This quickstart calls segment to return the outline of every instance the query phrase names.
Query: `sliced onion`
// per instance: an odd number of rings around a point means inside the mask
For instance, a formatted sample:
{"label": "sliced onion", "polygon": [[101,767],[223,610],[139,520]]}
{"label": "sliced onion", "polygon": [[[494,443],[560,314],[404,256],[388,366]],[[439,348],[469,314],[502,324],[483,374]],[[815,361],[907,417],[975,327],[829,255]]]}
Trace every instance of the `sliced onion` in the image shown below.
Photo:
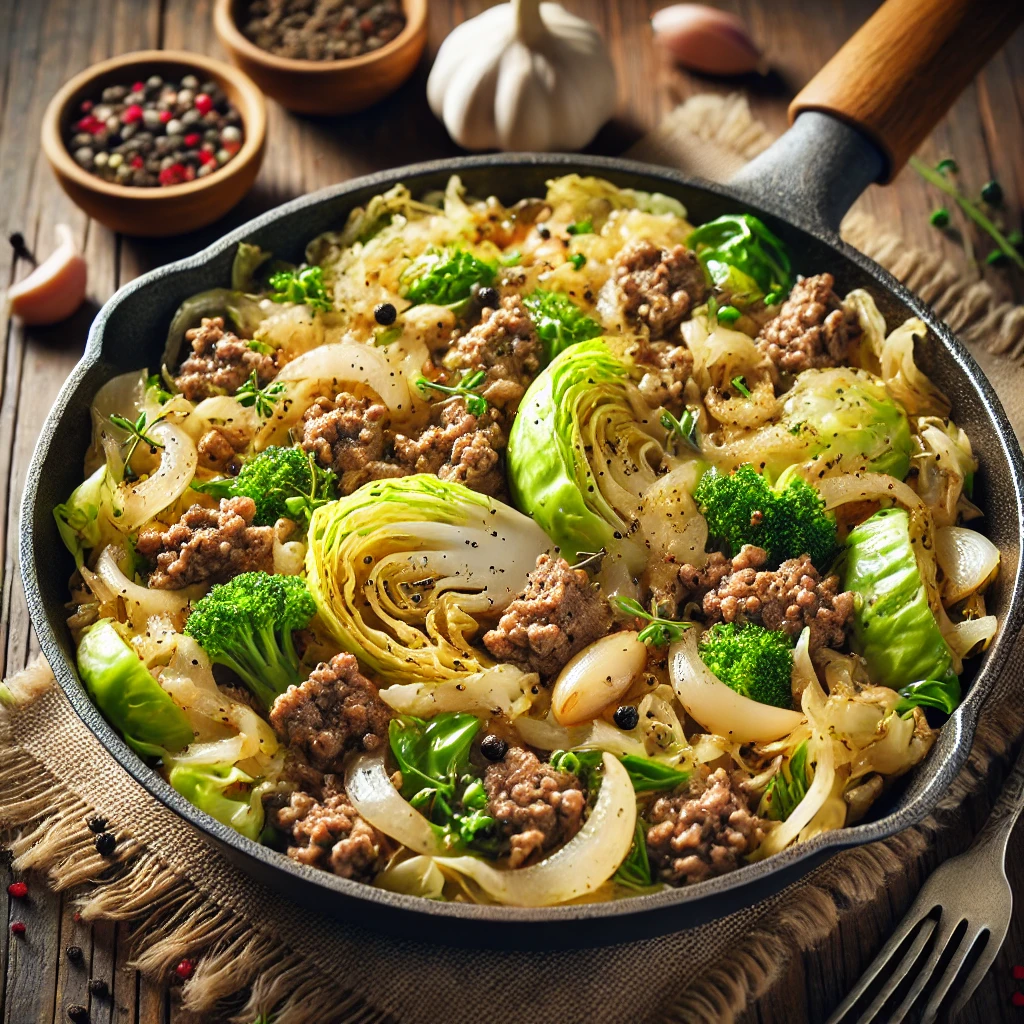
{"label": "sliced onion", "polygon": [[445,852],[443,845],[430,823],[404,799],[392,783],[385,768],[383,753],[362,755],[351,762],[346,772],[345,787],[349,800],[360,816],[384,833],[410,849],[429,856],[437,856]]}
{"label": "sliced onion", "polygon": [[513,722],[529,711],[535,698],[539,694],[538,677],[535,673],[526,673],[509,663],[502,663],[472,674],[458,677],[444,682],[395,684],[379,691],[381,699],[398,713],[430,718],[442,712],[465,712],[481,715],[503,715]]}
{"label": "sliced onion", "polygon": [[483,860],[468,856],[436,858],[440,867],[458,872],[472,879],[492,898],[502,904],[524,906],[547,906],[572,900],[593,891],[611,877],[628,853],[633,839],[636,820],[636,798],[627,771],[615,757],[607,753],[603,755],[604,774],[596,805],[581,830],[563,847],[544,860],[530,867],[512,870],[497,868]]}
{"label": "sliced onion", "polygon": [[690,629],[671,648],[669,654],[670,677],[677,696],[689,715],[706,730],[738,743],[772,741],[790,733],[802,723],[804,717],[798,712],[760,703],[734,691],[716,677],[701,660],[698,651],[697,629]]}
{"label": "sliced onion", "polygon": [[417,855],[388,867],[375,878],[373,885],[388,891],[430,899],[441,899],[445,882],[444,876],[431,857]]}
{"label": "sliced onion", "polygon": [[945,576],[943,587],[943,599],[950,604],[956,603],[986,585],[997,572],[1000,560],[1000,551],[987,537],[976,531],[962,527],[948,526],[937,530],[935,536],[935,553],[936,559]]}
{"label": "sliced onion", "polygon": [[111,521],[123,533],[132,533],[177,500],[189,486],[195,474],[198,458],[195,444],[182,428],[162,421],[150,429],[148,435],[164,446],[160,451],[160,465],[152,475],[134,484],[123,483],[117,488],[115,503],[122,513]]}
{"label": "sliced onion", "polygon": [[956,655],[961,658],[965,657],[981,643],[983,651],[998,629],[998,618],[993,615],[987,615],[974,619],[970,619],[950,625],[944,633],[944,638]]}
{"label": "sliced onion", "polygon": [[833,509],[843,504],[865,500],[890,500],[900,503],[912,512],[925,510],[924,502],[910,486],[894,477],[878,473],[848,473],[816,481],[815,485],[825,503],[827,509]]}
{"label": "sliced onion", "polygon": [[[349,338],[339,342],[321,346],[299,356],[287,364],[276,379],[280,381],[293,381],[307,379],[332,382],[332,386],[354,382],[366,384],[378,394],[396,419],[407,419],[425,403],[410,389],[408,375],[419,367],[409,365],[408,352],[389,350],[395,347],[379,348]],[[425,360],[427,355],[424,347],[422,354]]]}
{"label": "sliced onion", "polygon": [[803,695],[803,708],[814,728],[808,747],[808,756],[815,766],[814,778],[804,797],[797,805],[786,820],[770,831],[752,856],[751,860],[759,860],[781,851],[791,844],[824,806],[832,791],[835,774],[835,764],[832,738],[814,722],[813,707],[817,697],[810,685]]}
{"label": "sliced onion", "polygon": [[127,578],[120,568],[119,563],[124,556],[122,549],[109,544],[100,554],[95,570],[100,579],[124,602],[129,626],[141,629],[151,617],[167,615],[179,626],[190,601],[198,599],[206,590],[201,586],[194,586],[176,590],[149,588],[135,583]]}

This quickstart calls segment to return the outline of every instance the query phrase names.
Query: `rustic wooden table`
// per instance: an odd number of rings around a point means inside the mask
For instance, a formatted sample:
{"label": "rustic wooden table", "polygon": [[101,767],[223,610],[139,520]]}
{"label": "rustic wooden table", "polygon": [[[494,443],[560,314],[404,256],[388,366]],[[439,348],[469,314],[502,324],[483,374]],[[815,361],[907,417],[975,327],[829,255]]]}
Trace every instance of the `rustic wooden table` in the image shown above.
{"label": "rustic wooden table", "polygon": [[[90,261],[90,303],[69,324],[29,333],[0,312],[0,487],[7,510],[0,519],[3,577],[0,611],[0,664],[14,672],[35,650],[19,578],[17,554],[18,511],[27,464],[52,399],[79,356],[94,312],[119,286],[157,265],[193,252],[235,224],[297,195],[365,172],[457,152],[425,106],[424,89],[429,53],[412,81],[375,109],[348,119],[312,120],[293,117],[271,102],[268,155],[254,191],[228,220],[199,234],[163,242],[140,242],[117,236],[85,218],[59,190],[37,146],[42,110],[61,82],[93,61],[137,48],[174,47],[221,55],[211,28],[211,0],[0,0],[0,221],[5,235],[21,230],[31,249],[48,252],[56,222],[70,222]],[[89,927],[75,921],[72,903],[33,884],[28,901],[10,901],[5,890],[11,875],[0,868],[0,1015],[4,1024],[37,1024],[67,1020],[68,1005],[89,1002],[87,978],[105,980],[112,996],[91,997],[91,1020],[97,1024],[183,1024],[188,1018],[165,990],[142,979],[129,965],[128,928],[105,922]],[[959,101],[922,150],[926,160],[954,154],[972,189],[995,176],[1002,182],[1011,229],[1018,226],[1024,191],[1024,33],[1016,34]],[[778,131],[784,127],[787,101],[873,10],[872,0],[822,4],[816,0],[720,0],[745,17],[775,70],[764,79],[742,81],[757,115]],[[647,19],[664,0],[569,0],[568,6],[596,20],[609,40],[620,81],[620,116],[597,138],[596,151],[616,154],[654,125],[673,105],[695,92],[735,88],[675,71],[655,54]],[[823,1019],[884,940],[921,882],[918,877],[894,878],[883,900],[842,927],[825,947],[796,957],[770,995],[740,1016],[748,1024]],[[859,204],[913,243],[944,249],[953,260],[964,261],[964,251],[928,225],[938,197],[912,171],[904,171],[889,189],[873,188]],[[1012,964],[1024,960],[1024,917],[1018,914],[1004,949],[963,1020],[977,1022],[1024,1020],[1024,1010],[1012,1007]],[[430,54],[454,25],[487,4],[479,0],[433,0],[430,13]],[[986,268],[984,274],[1002,293],[1022,298],[1024,280],[1016,272]],[[1019,899],[1024,906],[1024,837],[1021,833],[1011,847],[1011,871]],[[0,281],[4,286],[27,271],[0,242]],[[83,948],[88,972],[71,964],[62,951],[71,944]],[[18,919],[27,923],[26,939],[12,939],[6,923]],[[980,805],[973,813],[979,822],[987,810]]]}

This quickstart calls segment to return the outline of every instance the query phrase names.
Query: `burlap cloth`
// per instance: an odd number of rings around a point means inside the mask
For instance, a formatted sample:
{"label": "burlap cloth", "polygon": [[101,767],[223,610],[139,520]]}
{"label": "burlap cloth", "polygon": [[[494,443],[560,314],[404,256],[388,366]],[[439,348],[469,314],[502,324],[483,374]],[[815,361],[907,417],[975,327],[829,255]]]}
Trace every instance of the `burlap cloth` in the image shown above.
{"label": "burlap cloth", "polygon": [[[251,1021],[273,1011],[275,1024],[384,1024],[476,1024],[491,1017],[532,1024],[580,1022],[728,1021],[785,975],[791,959],[813,946],[873,897],[894,873],[920,869],[941,830],[954,831],[961,846],[970,838],[961,809],[982,799],[996,759],[1005,757],[1022,723],[1021,707],[1005,695],[1024,663],[1024,647],[1018,647],[985,714],[969,764],[932,818],[886,842],[840,854],[785,892],[716,923],[649,941],[596,950],[508,954],[439,948],[425,933],[422,943],[383,938],[301,909],[247,878],[128,777],[85,729],[55,686],[45,664],[37,664],[9,683],[21,702],[0,717],[0,823],[6,827],[16,869],[44,871],[53,887],[79,889],[82,917],[136,920],[136,964],[164,979],[187,954],[199,965],[180,993],[184,1005],[211,1020]],[[1014,424],[1024,424],[1024,375],[1015,358],[1024,344],[1024,310],[996,303],[990,290],[931,254],[915,251],[854,214],[843,230],[849,240],[894,272],[925,298],[973,348],[994,381]],[[657,132],[637,145],[632,155],[709,178],[725,179],[771,140],[740,97],[699,96],[677,109]],[[119,871],[97,883],[109,865],[96,854],[82,818],[93,810],[106,816],[119,834]]]}

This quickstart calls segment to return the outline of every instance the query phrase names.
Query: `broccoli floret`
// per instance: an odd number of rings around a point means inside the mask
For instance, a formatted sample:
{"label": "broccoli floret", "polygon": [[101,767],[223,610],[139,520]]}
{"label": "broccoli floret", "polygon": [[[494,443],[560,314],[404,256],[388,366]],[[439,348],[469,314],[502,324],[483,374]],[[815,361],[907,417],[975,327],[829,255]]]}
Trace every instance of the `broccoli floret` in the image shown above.
{"label": "broccoli floret", "polygon": [[717,678],[737,692],[757,702],[783,708],[792,708],[791,676],[793,664],[792,641],[785,632],[768,630],[754,623],[738,626],[734,623],[716,623],[703,637],[698,648],[701,659]]}
{"label": "broccoli floret", "polygon": [[288,518],[305,525],[314,509],[338,497],[336,474],[318,467],[312,455],[298,448],[270,446],[256,455],[243,466],[238,476],[204,482],[193,481],[193,489],[220,498],[244,496],[252,498],[256,505],[255,525],[273,525],[279,518]]}
{"label": "broccoli floret", "polygon": [[413,304],[427,303],[449,306],[464,302],[470,298],[474,284],[491,286],[497,271],[497,264],[481,260],[469,252],[458,248],[428,250],[412,262],[401,275],[400,282],[403,297]]}
{"label": "broccoli floret", "polygon": [[545,349],[546,358],[550,360],[571,345],[600,336],[603,332],[602,325],[584,313],[582,309],[564,294],[537,289],[523,300]]}
{"label": "broccoli floret", "polygon": [[783,487],[776,490],[751,465],[742,465],[733,474],[725,475],[713,469],[704,474],[695,491],[695,498],[707,522],[710,536],[724,545],[730,555],[736,555],[745,543],[764,548],[773,564],[808,553],[813,564],[823,571],[836,551],[836,524],[817,491],[802,478],[794,477]]}
{"label": "broccoli floret", "polygon": [[213,662],[228,667],[238,675],[253,694],[266,708],[291,685],[301,683],[302,676],[292,634],[308,625],[317,609],[302,577],[249,572],[215,587],[195,605],[186,622],[185,632],[197,641]]}

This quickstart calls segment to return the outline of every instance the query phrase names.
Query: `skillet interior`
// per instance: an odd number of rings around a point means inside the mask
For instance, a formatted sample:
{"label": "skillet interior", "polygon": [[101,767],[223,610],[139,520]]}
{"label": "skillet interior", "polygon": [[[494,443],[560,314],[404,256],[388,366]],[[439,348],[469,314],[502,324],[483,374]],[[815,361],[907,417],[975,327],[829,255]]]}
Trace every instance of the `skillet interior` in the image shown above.
{"label": "skillet interior", "polygon": [[[431,939],[457,944],[531,948],[614,943],[696,925],[762,899],[793,881],[837,849],[882,839],[918,821],[930,811],[967,758],[980,705],[993,687],[1024,617],[1021,544],[1024,515],[1024,460],[997,398],[971,357],[925,307],[884,271],[828,234],[805,231],[783,219],[793,213],[772,202],[767,207],[718,185],[696,184],[673,172],[622,160],[574,156],[495,156],[438,162],[385,172],[296,200],[245,225],[197,255],[147,274],[117,293],[95,318],[84,357],[63,387],[44,428],[28,474],[21,519],[21,562],[29,606],[42,648],[77,713],[126,771],[162,802],[201,831],[238,867],[296,900],[356,924],[409,935],[417,914],[430,918]],[[991,601],[1001,623],[998,636],[971,676],[965,676],[966,699],[945,726],[927,761],[877,807],[870,821],[823,835],[762,862],[695,886],[617,901],[538,910],[435,902],[392,894],[302,865],[244,838],[192,806],[128,748],[91,702],[74,671],[74,649],[64,621],[68,578],[74,567],[58,536],[51,511],[79,483],[90,430],[89,405],[96,390],[113,375],[160,362],[167,325],[182,299],[228,280],[236,242],[252,241],[285,259],[300,261],[306,240],[342,222],[348,210],[400,180],[416,194],[443,186],[450,173],[459,173],[473,195],[495,194],[506,201],[543,193],[546,178],[575,170],[604,176],[620,185],[665,192],[682,200],[694,222],[741,210],[757,212],[789,245],[799,273],[833,272],[840,295],[856,287],[870,287],[890,328],[912,314],[923,318],[939,341],[918,354],[923,368],[953,401],[953,417],[968,431],[981,465],[974,497],[986,513],[985,530],[1002,552],[1002,571]]]}

